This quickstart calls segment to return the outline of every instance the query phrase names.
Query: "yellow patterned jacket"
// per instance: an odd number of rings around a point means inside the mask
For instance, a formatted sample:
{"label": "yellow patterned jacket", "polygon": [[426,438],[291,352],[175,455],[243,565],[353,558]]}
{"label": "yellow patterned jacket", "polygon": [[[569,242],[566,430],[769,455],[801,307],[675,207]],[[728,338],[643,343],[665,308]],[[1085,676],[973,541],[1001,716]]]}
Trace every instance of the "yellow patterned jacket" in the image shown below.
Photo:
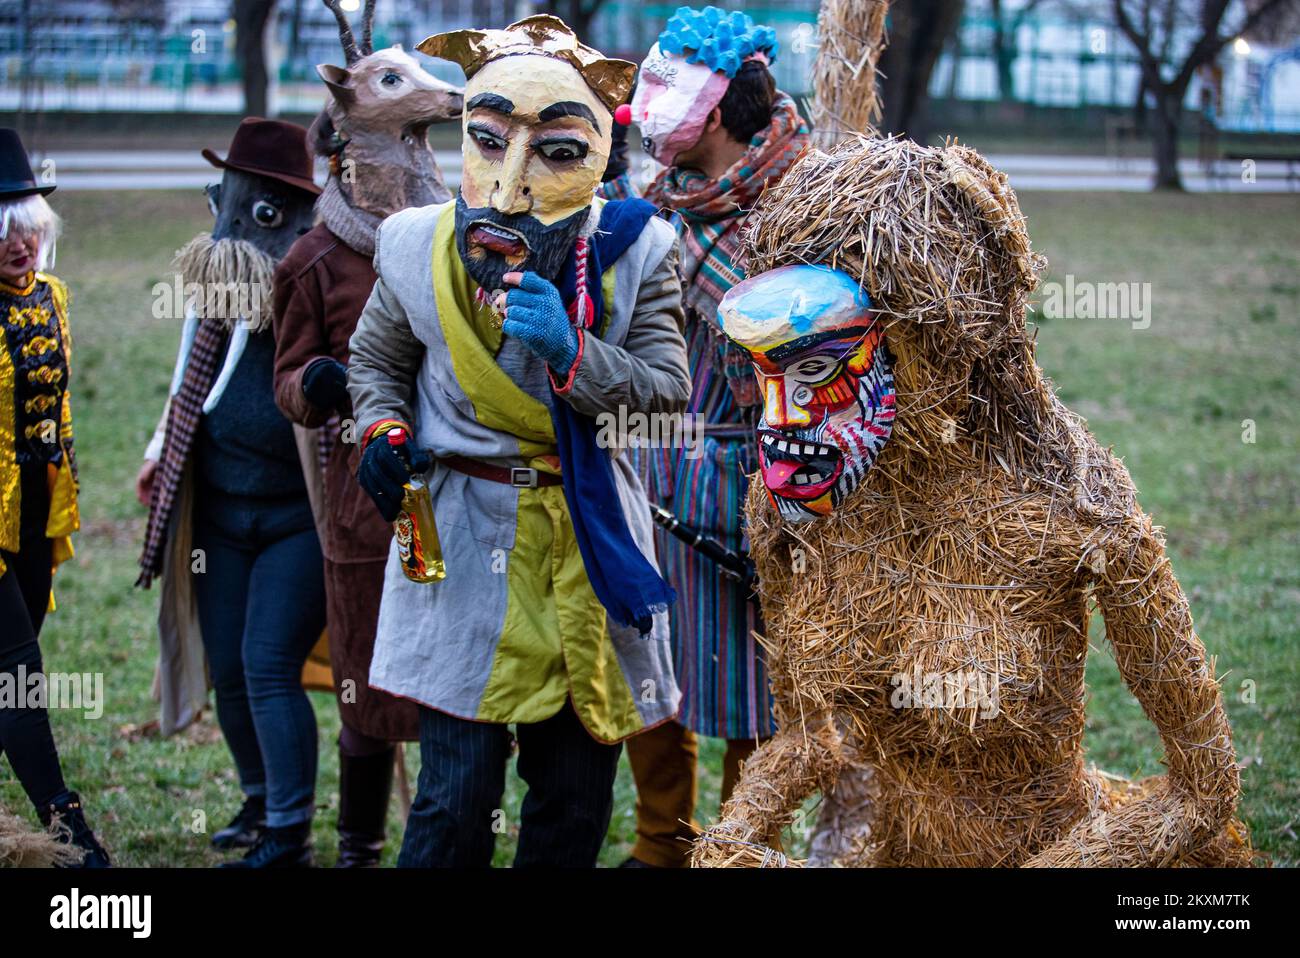
{"label": "yellow patterned jacket", "polygon": [[[79,528],[76,472],[69,393],[66,377],[70,364],[71,341],[68,326],[69,294],[65,283],[50,275],[37,272],[23,289],[0,282],[0,549],[17,554],[20,543],[21,491],[19,457],[20,444],[36,435],[58,443],[58,449],[49,466],[50,505],[45,534],[51,539],[55,567],[72,556],[71,534]],[[25,376],[29,395],[20,403],[19,376]],[[5,563],[0,556],[0,575],[4,575]]]}

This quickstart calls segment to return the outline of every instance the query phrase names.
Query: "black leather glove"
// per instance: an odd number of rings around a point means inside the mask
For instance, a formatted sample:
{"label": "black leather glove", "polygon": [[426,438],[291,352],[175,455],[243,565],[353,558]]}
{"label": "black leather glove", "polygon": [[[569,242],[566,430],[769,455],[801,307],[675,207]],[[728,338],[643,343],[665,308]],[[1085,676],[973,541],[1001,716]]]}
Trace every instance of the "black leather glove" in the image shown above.
{"label": "black leather glove", "polygon": [[345,407],[348,400],[346,365],[330,357],[313,361],[304,372],[302,379],[302,387],[304,395],[311,404],[321,410],[334,411]]}
{"label": "black leather glove", "polygon": [[401,504],[404,494],[404,487],[411,475],[425,472],[432,466],[432,458],[427,452],[407,444],[411,461],[407,464],[384,435],[373,438],[363,451],[357,474],[358,482],[369,495],[385,519],[390,522],[395,521],[401,510]]}

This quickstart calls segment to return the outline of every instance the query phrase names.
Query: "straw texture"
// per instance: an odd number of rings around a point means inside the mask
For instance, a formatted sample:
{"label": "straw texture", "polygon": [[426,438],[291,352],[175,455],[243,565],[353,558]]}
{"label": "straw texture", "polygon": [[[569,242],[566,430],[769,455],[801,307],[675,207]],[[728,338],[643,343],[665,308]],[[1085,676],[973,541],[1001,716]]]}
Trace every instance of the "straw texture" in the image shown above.
{"label": "straw texture", "polygon": [[814,99],[811,109],[811,119],[815,128],[814,141],[823,149],[834,147],[848,132],[873,133],[880,114],[876,80],[877,63],[886,44],[885,29],[888,1],[884,0],[827,0],[821,4],[818,19],[818,49],[812,72]]}
{"label": "straw texture", "polygon": [[[698,839],[693,858],[697,866],[788,864],[767,849],[813,790],[832,788],[848,755],[869,765],[870,837],[852,864],[935,866],[1248,865],[1252,855],[1246,828],[1235,818],[1240,778],[1216,676],[1165,552],[1163,534],[1140,509],[1127,470],[1056,397],[1038,367],[1024,314],[1045,261],[1031,250],[1025,220],[1004,176],[966,147],[925,148],[905,140],[855,136],[828,154],[812,150],[763,196],[743,237],[750,275],[791,263],[827,263],[857,276],[878,308],[895,361],[897,416],[891,438],[868,477],[833,515],[796,526],[783,524],[755,476],[747,505],[752,553],[758,567],[779,733],[751,756],[718,825]],[[1133,785],[1084,765],[1087,625],[1093,605],[1100,608],[1119,671],[1162,737],[1168,773]],[[914,708],[898,699],[900,676],[919,678],[939,695]],[[960,692],[972,683],[993,693],[992,710]]]}
{"label": "straw texture", "polygon": [[57,841],[55,829],[62,827],[66,832],[66,826],[54,825],[49,831],[32,829],[22,820],[0,807],[0,868],[10,867],[19,868],[65,866],[79,863],[84,856],[84,852],[72,845]]}

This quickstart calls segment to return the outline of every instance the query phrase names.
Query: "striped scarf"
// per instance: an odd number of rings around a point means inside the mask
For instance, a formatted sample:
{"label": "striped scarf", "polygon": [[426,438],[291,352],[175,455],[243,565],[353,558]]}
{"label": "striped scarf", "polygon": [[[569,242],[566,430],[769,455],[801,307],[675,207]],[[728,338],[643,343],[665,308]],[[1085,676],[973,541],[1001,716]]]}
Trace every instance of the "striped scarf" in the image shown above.
{"label": "striped scarf", "polygon": [[728,381],[741,405],[751,405],[758,400],[748,355],[724,340],[717,319],[717,305],[728,290],[744,278],[744,265],[740,258],[739,233],[749,213],[767,185],[781,177],[809,143],[809,130],[792,99],[784,93],[778,93],[769,127],[754,136],[744,156],[716,181],[697,171],[673,167],[662,172],[647,188],[644,198],[679,215],[680,265],[686,308],[709,323],[712,331],[724,342],[724,366]]}
{"label": "striped scarf", "polygon": [[136,584],[147,589],[154,578],[162,572],[164,548],[175,502],[202,414],[203,404],[211,389],[224,356],[227,332],[219,320],[199,323],[186,365],[181,388],[171,401],[165,432],[164,445],[152,491],[144,547],[139,561],[141,572]]}

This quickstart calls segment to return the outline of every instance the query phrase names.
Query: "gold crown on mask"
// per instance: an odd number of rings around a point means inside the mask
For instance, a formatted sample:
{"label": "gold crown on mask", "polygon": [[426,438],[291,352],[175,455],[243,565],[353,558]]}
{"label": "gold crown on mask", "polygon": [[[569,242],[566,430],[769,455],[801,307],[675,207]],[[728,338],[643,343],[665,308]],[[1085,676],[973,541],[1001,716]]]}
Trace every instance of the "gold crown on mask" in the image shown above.
{"label": "gold crown on mask", "polygon": [[501,29],[465,29],[431,36],[417,45],[416,49],[429,56],[448,60],[461,66],[468,79],[489,62],[512,55],[539,54],[564,60],[574,67],[611,112],[628,99],[637,68],[632,62],[604,57],[599,51],[580,42],[574,32],[560,19],[551,15],[542,14],[528,17]]}

